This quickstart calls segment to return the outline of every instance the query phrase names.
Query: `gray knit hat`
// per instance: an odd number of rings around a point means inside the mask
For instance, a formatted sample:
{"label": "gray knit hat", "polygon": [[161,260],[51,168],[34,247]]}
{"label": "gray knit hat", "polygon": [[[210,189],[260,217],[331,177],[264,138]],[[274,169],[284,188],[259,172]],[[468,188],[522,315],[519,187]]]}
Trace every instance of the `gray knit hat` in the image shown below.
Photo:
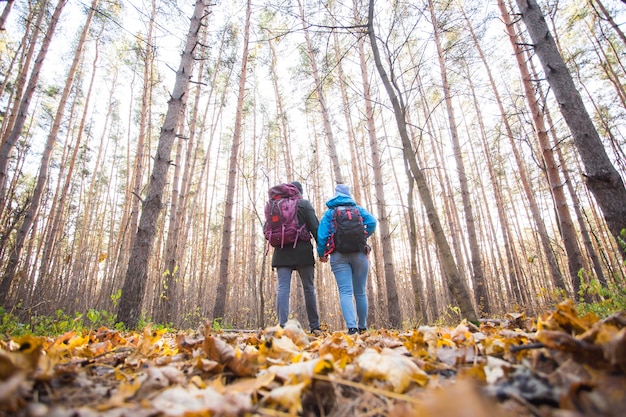
{"label": "gray knit hat", "polygon": [[301,183],[297,181],[294,181],[290,183],[295,186],[299,190],[300,194],[303,194],[303,189]]}
{"label": "gray knit hat", "polygon": [[349,186],[345,184],[338,184],[335,189],[335,192],[339,195],[348,196],[346,197],[351,197]]}

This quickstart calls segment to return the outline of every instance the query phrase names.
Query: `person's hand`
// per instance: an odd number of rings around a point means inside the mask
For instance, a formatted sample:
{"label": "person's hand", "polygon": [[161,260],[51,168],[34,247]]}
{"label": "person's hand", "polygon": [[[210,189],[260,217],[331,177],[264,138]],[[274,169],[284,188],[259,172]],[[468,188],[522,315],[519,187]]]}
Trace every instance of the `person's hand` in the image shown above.
{"label": "person's hand", "polygon": [[319,261],[323,263],[329,262],[328,261],[328,257],[326,256],[321,256],[323,257],[319,257]]}

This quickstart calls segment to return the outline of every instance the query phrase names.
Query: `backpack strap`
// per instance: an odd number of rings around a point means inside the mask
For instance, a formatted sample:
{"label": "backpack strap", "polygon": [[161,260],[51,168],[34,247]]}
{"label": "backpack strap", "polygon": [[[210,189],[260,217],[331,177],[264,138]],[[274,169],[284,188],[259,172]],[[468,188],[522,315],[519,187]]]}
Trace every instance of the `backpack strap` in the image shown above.
{"label": "backpack strap", "polygon": [[335,248],[335,233],[337,226],[337,216],[340,209],[344,209],[348,206],[337,206],[333,208],[333,213],[331,221],[332,227],[332,231],[327,239],[324,254],[323,256],[327,256],[334,252]]}

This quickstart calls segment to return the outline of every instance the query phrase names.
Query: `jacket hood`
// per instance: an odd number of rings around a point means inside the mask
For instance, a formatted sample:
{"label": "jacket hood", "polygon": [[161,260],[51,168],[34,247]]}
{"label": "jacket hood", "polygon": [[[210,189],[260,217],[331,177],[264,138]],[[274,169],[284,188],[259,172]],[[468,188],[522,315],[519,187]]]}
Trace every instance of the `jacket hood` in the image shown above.
{"label": "jacket hood", "polygon": [[351,206],[356,205],[356,204],[352,197],[342,194],[336,194],[335,196],[327,201],[326,204],[328,208],[334,208],[340,206]]}

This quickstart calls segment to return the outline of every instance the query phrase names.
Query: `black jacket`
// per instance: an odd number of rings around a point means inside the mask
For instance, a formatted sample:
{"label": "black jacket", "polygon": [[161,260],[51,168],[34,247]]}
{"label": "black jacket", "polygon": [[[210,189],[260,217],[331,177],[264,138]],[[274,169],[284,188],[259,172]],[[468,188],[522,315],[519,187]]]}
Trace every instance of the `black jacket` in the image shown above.
{"label": "black jacket", "polygon": [[306,228],[312,237],[310,241],[305,241],[299,240],[294,249],[293,244],[286,245],[282,248],[274,248],[274,252],[272,258],[272,267],[280,267],[289,266],[294,267],[298,266],[315,265],[315,258],[313,252],[313,242],[317,240],[317,233],[319,221],[311,204],[308,200],[301,199],[298,203],[298,211],[297,213],[299,225],[306,224]]}

